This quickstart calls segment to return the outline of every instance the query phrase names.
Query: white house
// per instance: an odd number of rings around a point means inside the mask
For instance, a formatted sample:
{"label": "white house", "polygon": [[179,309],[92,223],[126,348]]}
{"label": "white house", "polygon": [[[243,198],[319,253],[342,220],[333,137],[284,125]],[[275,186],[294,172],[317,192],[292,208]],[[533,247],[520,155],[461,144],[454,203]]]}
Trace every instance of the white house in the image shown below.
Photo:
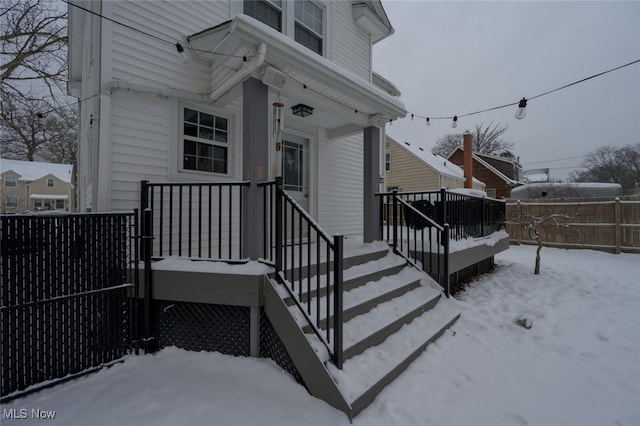
{"label": "white house", "polygon": [[[394,32],[380,1],[278,0],[214,1],[69,1],[69,92],[80,99],[79,211],[129,211],[140,206],[146,209],[143,224],[153,224],[153,246],[145,249],[145,297],[155,303],[145,304],[145,345],[156,339],[159,346],[175,345],[195,350],[218,350],[241,355],[270,356],[307,386],[308,391],[354,417],[422,351],[458,318],[459,312],[445,297],[452,269],[447,269],[449,224],[425,230],[420,252],[414,231],[411,249],[407,232],[394,239],[393,249],[386,243],[362,244],[383,238],[382,206],[384,167],[385,123],[406,116],[395,85],[371,70],[373,45]],[[150,264],[158,249],[160,258],[174,255],[232,261],[241,265],[170,258]],[[150,330],[152,308],[163,331],[153,335]],[[466,256],[476,264],[494,255],[476,246],[482,257]],[[169,183],[169,192],[140,192]],[[349,298],[344,295],[356,287],[364,297]],[[182,182],[189,190],[174,195],[173,188]],[[401,348],[387,337],[401,332]],[[242,185],[240,197],[232,196],[231,186]],[[264,184],[282,175],[283,185]],[[345,241],[339,234],[363,236]],[[366,358],[377,352],[395,356]],[[438,204],[444,216],[447,199]],[[395,220],[395,231],[404,224]]]}
{"label": "white house", "polygon": [[[78,188],[80,211],[123,211],[139,207],[139,181],[251,181],[253,185],[280,175],[273,124],[273,103],[283,103],[284,155],[295,159],[299,173],[291,184],[299,201],[328,232],[363,234],[363,215],[383,173],[381,160],[385,123],[406,115],[395,86],[371,70],[373,44],[394,33],[380,1],[237,1],[223,0],[202,2],[108,1],[75,1],[70,4],[69,92],[81,100]],[[295,116],[292,107],[298,105],[312,107],[311,116]]]}

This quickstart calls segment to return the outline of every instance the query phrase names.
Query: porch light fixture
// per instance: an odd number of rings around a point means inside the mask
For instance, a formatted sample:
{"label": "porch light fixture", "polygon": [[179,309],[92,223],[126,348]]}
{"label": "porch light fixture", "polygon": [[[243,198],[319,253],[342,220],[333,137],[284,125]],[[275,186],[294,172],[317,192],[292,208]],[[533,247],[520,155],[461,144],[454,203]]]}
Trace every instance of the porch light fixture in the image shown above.
{"label": "porch light fixture", "polygon": [[515,116],[517,119],[521,119],[525,118],[526,114],[527,99],[523,97],[519,102],[518,108],[516,112]]}
{"label": "porch light fixture", "polygon": [[452,128],[456,128],[457,126],[458,117],[456,116],[454,116],[452,121],[451,126]]}
{"label": "porch light fixture", "polygon": [[294,106],[293,105],[292,110],[293,114],[303,118],[309,116],[313,114],[313,108],[309,106],[302,104],[298,104]]}

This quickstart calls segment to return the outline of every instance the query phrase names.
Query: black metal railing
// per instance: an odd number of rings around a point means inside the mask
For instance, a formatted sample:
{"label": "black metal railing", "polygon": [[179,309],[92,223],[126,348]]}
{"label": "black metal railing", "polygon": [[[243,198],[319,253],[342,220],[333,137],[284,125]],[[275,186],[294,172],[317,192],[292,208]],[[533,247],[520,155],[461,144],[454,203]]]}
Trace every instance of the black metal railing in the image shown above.
{"label": "black metal railing", "polygon": [[153,256],[159,257],[168,256],[180,256],[219,259],[242,259],[242,210],[243,188],[249,185],[249,182],[209,183],[153,183],[141,181],[141,212],[149,208],[153,211]]}
{"label": "black metal railing", "polygon": [[137,347],[136,297],[138,286],[137,213],[118,214],[0,215],[0,308],[2,341],[0,394],[3,402],[41,388],[44,381],[48,386],[116,361]]}
{"label": "black metal railing", "polygon": [[276,278],[287,290],[288,294],[305,318],[308,325],[328,349],[332,362],[341,370],[343,363],[343,271],[344,267],[343,236],[337,235],[330,237],[310,215],[300,206],[296,200],[283,189],[282,181],[279,176],[275,182],[263,183],[265,204],[269,214],[265,216],[265,260],[273,262],[276,273]]}
{"label": "black metal railing", "polygon": [[504,226],[505,205],[503,201],[450,191],[442,189],[437,191],[409,192],[390,192],[378,194],[381,221],[380,226],[381,239],[387,241],[399,253],[429,274],[442,285],[448,296],[448,258],[450,240],[461,240],[467,238],[485,237]]}
{"label": "black metal railing", "polygon": [[427,200],[415,200],[408,202],[395,191],[389,194],[380,194],[381,218],[385,219],[381,224],[381,231],[382,239],[387,241],[393,248],[394,252],[402,256],[415,267],[424,271],[440,284],[448,298],[450,294],[449,275],[449,247],[450,231],[448,223],[438,224],[433,218],[428,216]]}

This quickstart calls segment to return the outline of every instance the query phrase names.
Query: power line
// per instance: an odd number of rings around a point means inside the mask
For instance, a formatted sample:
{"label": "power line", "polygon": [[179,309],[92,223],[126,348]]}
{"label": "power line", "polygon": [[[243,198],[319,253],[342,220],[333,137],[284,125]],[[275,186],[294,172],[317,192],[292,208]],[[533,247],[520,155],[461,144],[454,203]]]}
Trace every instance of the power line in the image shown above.
{"label": "power line", "polygon": [[546,160],[534,162],[524,163],[521,165],[529,165],[545,163],[556,162],[565,160],[569,160],[583,158],[589,156],[587,155],[580,155],[582,156],[569,157],[556,159],[550,160]]}

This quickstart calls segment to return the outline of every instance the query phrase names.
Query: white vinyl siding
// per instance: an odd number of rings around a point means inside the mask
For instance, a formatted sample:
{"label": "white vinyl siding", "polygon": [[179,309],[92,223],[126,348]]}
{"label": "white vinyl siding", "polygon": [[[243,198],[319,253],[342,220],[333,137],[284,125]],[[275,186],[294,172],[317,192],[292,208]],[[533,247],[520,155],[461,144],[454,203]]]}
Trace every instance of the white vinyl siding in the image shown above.
{"label": "white vinyl siding", "polygon": [[148,180],[154,182],[167,182],[169,154],[169,114],[168,101],[158,97],[148,96],[141,96],[129,93],[117,93],[112,96],[112,116],[111,207],[112,211],[127,211],[139,207],[140,197],[140,180]]}
{"label": "white vinyl siding", "polygon": [[150,36],[116,24],[108,24],[113,28],[112,79],[123,80],[133,83],[166,87],[197,93],[206,93],[209,89],[209,66],[193,61],[186,63],[181,62],[174,43],[183,39],[183,35],[191,34],[216,25],[229,19],[230,15],[230,3],[223,1],[201,2],[166,2],[146,1],[124,2],[112,2],[113,19],[171,42],[167,43]]}
{"label": "white vinyl siding", "polygon": [[334,62],[369,82],[370,80],[370,42],[369,37],[358,28],[354,23],[352,13],[352,3],[345,1],[333,1],[331,9],[332,16],[331,25],[331,32],[327,31],[328,36],[332,38],[332,55],[330,59]]}
{"label": "white vinyl siding", "polygon": [[324,140],[319,144],[318,187],[318,218],[319,222],[329,234],[341,233],[346,235],[361,234],[363,230],[363,135],[355,135],[347,138],[330,141]]}

